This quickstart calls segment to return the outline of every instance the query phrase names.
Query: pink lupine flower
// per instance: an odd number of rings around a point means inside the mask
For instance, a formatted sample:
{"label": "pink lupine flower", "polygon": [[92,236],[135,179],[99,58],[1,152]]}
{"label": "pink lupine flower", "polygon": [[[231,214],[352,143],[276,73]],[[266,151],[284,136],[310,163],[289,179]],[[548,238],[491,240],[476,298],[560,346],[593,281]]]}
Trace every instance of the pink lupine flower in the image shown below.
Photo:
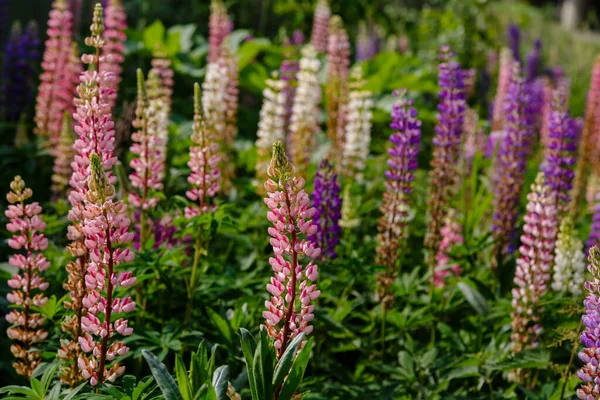
{"label": "pink lupine flower", "polygon": [[[308,335],[314,329],[310,322],[314,317],[314,305],[310,304],[320,296],[315,283],[318,277],[318,268],[313,260],[319,257],[321,251],[308,237],[316,234],[317,228],[311,219],[315,213],[315,208],[311,206],[311,201],[304,189],[304,179],[296,175],[293,166],[289,163],[283,146],[280,141],[273,145],[273,157],[267,174],[273,179],[267,180],[264,185],[269,196],[264,200],[269,209],[267,219],[274,225],[268,230],[271,237],[270,242],[275,255],[268,260],[275,274],[266,287],[272,298],[264,303],[267,309],[262,313],[266,321],[265,326],[270,337],[274,339],[274,345],[278,352],[278,357],[282,356],[290,341],[302,332]],[[300,261],[304,258],[308,258],[308,263],[304,267]]]}
{"label": "pink lupine flower", "polygon": [[451,273],[456,276],[460,275],[461,269],[459,265],[455,263],[452,263],[449,253],[455,245],[464,243],[464,239],[462,235],[462,228],[456,221],[452,212],[447,217],[445,223],[440,230],[441,238],[439,250],[435,257],[436,261],[436,267],[434,277],[433,276],[434,282],[437,287],[443,287],[447,278]]}
{"label": "pink lupine flower", "polygon": [[106,82],[107,86],[111,91],[106,91],[107,101],[111,108],[115,107],[119,84],[121,80],[122,66],[125,57],[124,56],[125,47],[124,42],[126,39],[125,31],[127,27],[126,16],[121,0],[109,0],[104,12],[105,20],[105,29],[103,33],[104,46],[102,48],[102,52],[103,60],[99,64],[100,71],[110,73],[106,76],[110,78]]}
{"label": "pink lupine flower", "polygon": [[73,145],[74,137],[71,125],[71,119],[69,114],[65,112],[63,119],[63,123],[61,133],[56,148],[56,156],[54,160],[52,180],[52,186],[53,198],[56,199],[62,196],[66,193],[69,182],[69,179],[72,173],[71,164],[74,154]]}
{"label": "pink lupine flower", "polygon": [[499,131],[503,130],[505,118],[505,104],[512,75],[514,61],[511,50],[507,48],[503,48],[500,54],[498,82],[498,87],[493,107],[492,126],[492,131]]}
{"label": "pink lupine flower", "polygon": [[157,135],[160,139],[158,157],[161,161],[166,169],[168,144],[169,140],[169,132],[168,128],[170,120],[173,88],[174,83],[173,78],[174,73],[171,67],[171,61],[164,58],[156,58],[151,61],[152,67],[149,73],[149,78],[155,75],[158,77],[159,82],[155,82],[147,88],[149,105],[155,110]]}
{"label": "pink lupine flower", "polygon": [[[19,252],[10,257],[9,264],[21,270],[21,274],[14,274],[8,282],[9,287],[13,289],[7,296],[7,300],[15,306],[5,317],[7,322],[11,325],[7,330],[8,337],[16,342],[11,345],[10,349],[15,358],[13,366],[18,374],[30,377],[35,369],[41,362],[41,351],[33,351],[31,348],[41,341],[45,340],[48,334],[41,327],[46,319],[39,314],[32,311],[31,306],[42,307],[48,301],[42,292],[48,288],[48,284],[39,274],[49,268],[50,264],[42,253],[47,248],[48,242],[42,232],[46,225],[41,218],[42,208],[37,202],[25,203],[32,195],[31,189],[25,187],[25,183],[20,176],[16,176],[10,185],[11,190],[6,197],[10,204],[5,212],[9,222],[6,226],[7,230],[13,234],[12,238],[8,240],[8,245]],[[34,291],[38,292],[33,296]]]}
{"label": "pink lupine flower", "polygon": [[311,40],[312,45],[317,52],[325,52],[327,49],[329,22],[331,15],[331,11],[327,0],[318,0],[314,13]]}
{"label": "pink lupine flower", "polygon": [[219,57],[222,45],[225,39],[233,30],[233,23],[229,18],[226,7],[221,0],[211,0],[209,23],[209,47],[208,62],[215,62]]}
{"label": "pink lupine flower", "polygon": [[[125,318],[111,319],[113,314],[129,312],[136,306],[130,297],[116,298],[114,292],[117,287],[130,287],[136,282],[130,271],[117,273],[116,269],[121,263],[133,261],[134,255],[129,248],[122,248],[118,246],[130,243],[133,239],[133,233],[129,231],[130,222],[127,216],[127,207],[123,202],[114,200],[115,189],[107,177],[102,161],[94,152],[90,158],[91,174],[85,198],[84,220],[82,230],[85,237],[84,242],[89,251],[89,259],[85,279],[86,286],[89,291],[82,301],[88,312],[81,319],[81,325],[84,332],[79,338],[79,343],[83,352],[93,354],[79,356],[77,364],[84,379],[89,379],[93,386],[107,381],[112,382],[124,372],[124,367],[119,365],[118,361],[113,361],[116,357],[125,355],[129,350],[122,341],[115,339],[116,333],[125,336],[131,335],[133,331]],[[103,318],[97,317],[103,313]]]}
{"label": "pink lupine flower", "polygon": [[542,309],[539,303],[541,298],[547,293],[551,278],[550,271],[553,263],[555,242],[557,231],[555,199],[545,181],[544,174],[540,172],[531,188],[531,192],[528,195],[527,213],[524,219],[525,223],[517,263],[514,280],[516,286],[512,291],[512,332],[511,336],[513,353],[519,352],[525,349],[530,349],[538,346],[538,338],[542,330],[540,319]]}
{"label": "pink lupine flower", "polygon": [[202,118],[202,114],[200,100],[200,86],[196,83],[194,86],[194,119],[192,139],[194,146],[190,147],[190,161],[187,163],[191,170],[191,174],[188,178],[188,183],[193,187],[186,192],[186,195],[195,205],[186,207],[185,212],[186,218],[188,218],[214,210],[216,205],[212,204],[210,199],[214,197],[220,190],[219,179],[220,181],[220,172],[218,166],[220,158],[217,152],[218,147],[207,134],[207,128]]}

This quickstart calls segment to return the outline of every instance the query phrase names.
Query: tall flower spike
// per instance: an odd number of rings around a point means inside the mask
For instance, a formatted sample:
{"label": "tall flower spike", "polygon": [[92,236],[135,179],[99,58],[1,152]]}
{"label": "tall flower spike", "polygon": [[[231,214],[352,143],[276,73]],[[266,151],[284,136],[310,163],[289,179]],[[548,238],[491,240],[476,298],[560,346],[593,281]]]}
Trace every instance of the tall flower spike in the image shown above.
{"label": "tall flower spike", "polygon": [[285,141],[285,129],[286,97],[285,88],[288,86],[286,81],[278,77],[277,73],[273,73],[272,78],[265,81],[266,87],[263,91],[263,104],[260,113],[256,143],[258,156],[256,169],[257,179],[262,182],[267,179],[267,169],[269,165],[272,146],[276,141]]}
{"label": "tall flower spike", "polygon": [[508,27],[507,33],[508,39],[508,47],[510,48],[512,56],[514,60],[520,63],[521,59],[520,54],[521,36],[521,32],[518,26],[514,23],[510,23]]}
{"label": "tall flower spike", "polygon": [[72,15],[68,8],[66,0],[55,0],[49,15],[47,34],[48,38],[45,43],[45,49],[41,66],[43,71],[40,76],[40,84],[36,101],[35,134],[50,138],[52,144],[57,143],[61,130],[64,111],[74,112],[73,100],[77,83],[77,77],[74,73],[74,68],[71,63],[72,57]]}
{"label": "tall flower spike", "polygon": [[[298,84],[298,73],[300,69],[300,65],[299,60],[295,58],[297,52],[296,48],[291,46],[284,50],[284,56],[285,58],[282,62],[280,68],[280,79],[285,82],[285,86],[283,90],[283,94],[285,98],[284,127],[284,133],[289,132],[294,102]],[[286,136],[286,147],[289,155],[291,144],[291,135],[283,135]]]}
{"label": "tall flower spike", "polygon": [[589,249],[590,249],[594,246],[600,246],[600,187],[597,186],[593,192],[592,205],[592,222],[590,231],[589,236],[586,243],[586,253],[589,253]]}
{"label": "tall flower spike", "polygon": [[312,193],[313,206],[316,211],[313,217],[313,220],[317,228],[316,233],[308,238],[321,249],[320,261],[333,260],[337,255],[334,248],[340,243],[341,229],[339,222],[341,215],[341,211],[342,201],[340,197],[340,188],[337,174],[333,171],[333,167],[327,160],[323,160],[319,165],[314,181],[314,189]]}
{"label": "tall flower spike", "polygon": [[363,182],[363,172],[368,154],[371,139],[372,115],[373,102],[371,98],[371,92],[364,89],[366,82],[363,78],[362,68],[359,65],[352,69],[349,86],[350,90],[349,97],[347,122],[345,128],[345,141],[343,147],[342,161],[343,169],[347,175],[358,180],[359,182]]}
{"label": "tall flower spike", "polygon": [[357,214],[354,203],[352,199],[351,190],[351,185],[346,185],[343,192],[342,196],[342,200],[341,217],[339,221],[340,227],[344,229],[349,230],[359,226],[361,222],[360,219],[355,215]]}
{"label": "tall flower spike", "polygon": [[[530,109],[529,94],[520,75],[518,64],[514,63],[511,81],[506,101],[506,122],[505,133],[500,144],[495,167],[496,178],[495,176],[494,210],[492,230],[495,241],[494,256],[498,256],[508,253],[511,249],[512,241],[516,235],[515,227],[517,222],[519,201],[524,183],[524,176],[523,171],[525,167],[527,155],[527,148],[532,132],[533,120]],[[497,264],[493,264],[494,269]]]}
{"label": "tall flower spike", "polygon": [[598,310],[600,299],[600,250],[595,246],[590,250],[588,270],[592,276],[585,283],[585,289],[589,292],[583,303],[586,309],[585,313],[582,317],[582,321],[585,326],[585,330],[581,334],[580,339],[585,348],[578,355],[579,359],[585,364],[578,372],[578,376],[583,382],[576,392],[578,399],[587,400],[600,398],[600,389],[597,382],[600,380],[600,372],[598,368],[600,361],[600,353],[598,347],[598,342],[600,339],[600,317]]}
{"label": "tall flower spike", "polygon": [[63,123],[60,137],[56,149],[56,156],[54,160],[52,180],[52,192],[55,199],[56,199],[66,194],[72,172],[71,163],[73,160],[75,153],[73,148],[74,134],[71,124],[71,118],[68,113],[65,112],[63,119]]}
{"label": "tall flower spike", "polygon": [[425,238],[425,245],[429,251],[429,264],[433,270],[435,264],[434,259],[438,251],[441,238],[441,227],[445,220],[450,203],[455,191],[458,163],[460,155],[460,147],[463,139],[464,117],[466,105],[464,94],[464,74],[449,47],[445,46],[440,49],[440,60],[438,76],[440,89],[437,119],[438,120],[433,141],[434,148],[429,177],[430,182],[427,207],[427,232]]}
{"label": "tall flower spike", "polygon": [[328,51],[327,56],[328,66],[326,92],[326,113],[327,135],[331,143],[331,148],[330,153],[336,165],[336,168],[340,168],[341,156],[344,144],[344,130],[347,122],[348,82],[350,59],[350,45],[348,35],[343,25],[342,19],[338,15],[331,17],[329,27]]}
{"label": "tall flower spike", "polygon": [[192,140],[193,144],[190,148],[190,161],[188,162],[191,172],[187,182],[193,187],[186,192],[186,195],[195,205],[186,207],[185,212],[186,217],[188,218],[214,210],[216,207],[211,200],[220,190],[220,172],[219,167],[220,157],[218,153],[218,147],[215,142],[211,139],[206,126],[202,118],[202,113],[200,99],[200,88],[199,84],[195,83],[194,88],[194,118]]}
{"label": "tall flower spike", "polygon": [[105,29],[103,33],[103,37],[105,44],[102,49],[103,61],[99,65],[100,71],[109,73],[110,79],[107,80],[107,88],[111,89],[107,94],[107,101],[111,108],[115,107],[119,85],[121,80],[122,66],[124,60],[125,44],[126,36],[125,31],[127,27],[126,16],[121,0],[109,0],[104,12],[105,20]]}
{"label": "tall flower spike", "polygon": [[496,95],[493,105],[492,120],[492,132],[502,131],[504,129],[505,117],[505,105],[514,68],[514,60],[510,50],[506,48],[503,48],[500,53],[499,63],[498,84]]}
{"label": "tall flower spike", "polygon": [[157,135],[160,139],[159,154],[157,154],[163,165],[165,172],[167,165],[167,157],[169,137],[169,126],[171,110],[173,87],[174,82],[173,79],[174,72],[171,68],[171,61],[165,58],[156,57],[151,61],[152,67],[149,73],[149,78],[158,77],[159,83],[150,78],[151,87],[148,87],[148,96],[149,106],[155,110]]}
{"label": "tall flower spike", "polygon": [[[314,329],[310,322],[314,317],[314,305],[310,304],[320,296],[315,283],[318,277],[318,266],[312,261],[320,256],[321,250],[308,238],[316,233],[317,228],[311,219],[315,212],[309,197],[304,190],[304,179],[296,175],[294,167],[289,163],[283,145],[279,141],[273,145],[273,155],[268,173],[271,178],[265,182],[265,188],[269,196],[264,200],[269,209],[266,217],[274,225],[269,228],[270,240],[274,253],[269,262],[275,272],[266,288],[272,297],[265,303],[266,309],[263,313],[268,334],[275,341],[274,345],[278,352],[278,359],[282,356],[291,340],[302,332],[308,335]],[[305,258],[310,260],[305,267],[300,261]]]}
{"label": "tall flower spike", "polygon": [[209,27],[209,47],[208,62],[216,62],[219,57],[221,46],[226,37],[233,31],[233,24],[228,15],[227,10],[222,0],[211,0],[210,8]]}
{"label": "tall flower spike", "polygon": [[18,374],[23,375],[29,378],[41,361],[41,351],[33,350],[39,342],[45,340],[48,334],[41,327],[46,319],[40,314],[33,311],[31,307],[43,307],[47,299],[42,292],[48,288],[48,284],[40,274],[51,265],[42,253],[47,248],[48,242],[42,232],[46,225],[41,218],[42,208],[37,202],[25,204],[32,195],[31,189],[25,187],[25,183],[20,176],[16,176],[10,185],[11,191],[7,194],[7,199],[10,204],[5,212],[5,216],[10,220],[6,227],[14,236],[8,240],[8,246],[19,252],[10,257],[9,264],[20,270],[20,274],[14,274],[7,284],[13,289],[7,296],[7,300],[15,307],[5,317],[10,326],[7,330],[8,337],[15,342],[9,347],[15,359],[13,366]]}
{"label": "tall flower spike", "polygon": [[321,98],[321,89],[317,74],[320,68],[320,62],[312,45],[307,45],[301,50],[302,57],[300,61],[300,71],[298,74],[298,85],[293,104],[289,135],[290,135],[290,147],[289,151],[294,164],[298,166],[302,171],[308,165],[314,144],[315,136],[320,129],[319,118],[319,105]]}
{"label": "tall flower spike", "polygon": [[331,15],[331,11],[327,0],[318,0],[314,12],[312,32],[311,37],[311,43],[315,50],[322,53],[327,50],[329,24]]}
{"label": "tall flower spike", "polygon": [[359,25],[359,31],[356,42],[356,60],[359,62],[368,60],[374,57],[377,53],[377,49],[378,41],[377,36],[373,27],[367,27],[367,25],[363,20]]}
{"label": "tall flower spike", "polygon": [[556,234],[556,206],[554,197],[545,182],[544,175],[540,171],[531,187],[531,191],[528,195],[527,213],[524,218],[525,223],[519,251],[520,256],[517,260],[514,282],[516,286],[512,291],[512,331],[511,338],[513,353],[538,347],[538,338],[542,330],[540,323],[541,312],[540,299],[547,293],[550,282],[550,271],[553,263]]}
{"label": "tall flower spike", "polygon": [[438,252],[436,255],[436,269],[433,277],[434,283],[437,287],[442,287],[444,286],[449,275],[452,274],[456,276],[460,275],[461,269],[459,265],[455,263],[451,263],[450,252],[455,245],[464,243],[464,239],[462,233],[462,228],[457,222],[453,209],[448,215],[444,224],[441,230],[442,239],[440,243],[440,247]]}
{"label": "tall flower spike", "polygon": [[534,43],[534,45],[532,49],[527,56],[526,79],[527,82],[530,82],[537,78],[539,74],[541,65],[541,53],[542,43],[541,39],[537,39]]}
{"label": "tall flower spike", "polygon": [[114,382],[117,377],[123,374],[125,369],[115,358],[126,354],[129,350],[121,340],[116,339],[117,334],[128,337],[134,331],[128,324],[128,320],[120,316],[115,321],[113,315],[131,312],[136,306],[130,297],[119,298],[114,295],[118,287],[126,288],[135,284],[136,279],[131,272],[117,272],[116,269],[121,263],[133,261],[134,255],[129,248],[120,248],[133,240],[133,233],[129,231],[130,222],[127,213],[127,206],[121,201],[114,201],[115,189],[106,174],[102,161],[96,153],[92,153],[90,157],[91,173],[85,199],[85,218],[82,229],[85,236],[85,244],[89,250],[90,258],[85,277],[85,284],[89,291],[83,299],[83,304],[88,310],[87,315],[81,318],[83,333],[79,338],[79,343],[83,352],[90,355],[79,355],[78,366],[84,379],[89,379],[91,385],[95,386],[99,383]]}
{"label": "tall flower spike", "polygon": [[556,243],[555,256],[554,272],[551,285],[553,290],[568,293],[577,296],[581,294],[583,285],[585,280],[584,276],[585,272],[585,255],[583,249],[583,242],[577,237],[577,233],[574,228],[573,223],[570,217],[564,217],[560,225],[560,229]]}

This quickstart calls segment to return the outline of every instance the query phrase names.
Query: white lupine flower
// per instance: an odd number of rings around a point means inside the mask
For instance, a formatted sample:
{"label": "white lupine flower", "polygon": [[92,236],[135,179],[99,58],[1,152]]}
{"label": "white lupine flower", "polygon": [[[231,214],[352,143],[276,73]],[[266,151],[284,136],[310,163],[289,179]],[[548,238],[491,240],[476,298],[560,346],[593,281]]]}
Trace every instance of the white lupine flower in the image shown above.
{"label": "white lupine flower", "polygon": [[581,294],[585,279],[586,263],[583,248],[583,241],[578,239],[571,220],[569,217],[565,217],[561,223],[560,230],[556,244],[554,273],[553,278],[552,287],[555,291],[566,292],[570,293],[576,296]]}
{"label": "white lupine flower", "polygon": [[318,106],[321,99],[321,87],[317,75],[319,71],[321,63],[316,57],[316,53],[314,49],[311,45],[306,45],[302,51],[302,57],[300,61],[300,71],[298,72],[297,79],[298,84],[292,108],[292,114],[290,122],[290,133],[291,137],[290,144],[291,148],[288,150],[291,155],[293,164],[300,168],[305,167],[309,160],[315,135],[319,129],[319,110]]}
{"label": "white lupine flower", "polygon": [[285,107],[286,101],[285,89],[287,82],[279,78],[277,73],[273,73],[272,79],[266,79],[266,87],[263,91],[263,104],[260,113],[260,117],[258,127],[256,144],[258,153],[257,170],[257,177],[259,182],[265,181],[267,177],[266,173],[271,156],[271,149],[273,144],[278,141],[285,142],[285,117],[286,111]]}
{"label": "white lupine flower", "polygon": [[364,90],[365,82],[363,78],[362,69],[358,66],[352,70],[351,77],[348,110],[348,120],[345,130],[345,139],[342,162],[344,171],[361,182],[363,178],[362,171],[364,170],[367,157],[369,153],[369,148],[371,139],[372,115],[373,102],[369,91]]}

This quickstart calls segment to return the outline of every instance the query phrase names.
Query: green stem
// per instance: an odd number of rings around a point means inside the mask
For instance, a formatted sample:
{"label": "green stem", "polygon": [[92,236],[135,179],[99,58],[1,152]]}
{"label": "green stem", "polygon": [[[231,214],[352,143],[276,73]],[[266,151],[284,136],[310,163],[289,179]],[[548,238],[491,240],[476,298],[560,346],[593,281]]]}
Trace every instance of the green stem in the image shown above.
{"label": "green stem", "polygon": [[202,243],[201,234],[199,231],[197,238],[195,246],[194,258],[192,267],[191,276],[188,287],[187,294],[188,296],[186,310],[184,320],[184,324],[187,324],[190,320],[193,303],[193,297],[195,292],[196,284],[196,278],[199,260],[202,250]]}

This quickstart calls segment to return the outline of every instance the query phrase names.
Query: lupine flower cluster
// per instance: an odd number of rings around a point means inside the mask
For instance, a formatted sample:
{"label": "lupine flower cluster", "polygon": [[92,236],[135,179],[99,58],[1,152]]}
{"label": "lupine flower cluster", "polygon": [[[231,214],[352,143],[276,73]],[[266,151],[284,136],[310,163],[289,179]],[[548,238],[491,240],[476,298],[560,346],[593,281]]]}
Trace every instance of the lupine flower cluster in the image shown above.
{"label": "lupine flower cluster", "polygon": [[62,195],[66,194],[72,172],[71,163],[73,160],[75,153],[73,148],[74,134],[71,125],[71,118],[69,114],[65,112],[63,119],[63,123],[60,135],[55,152],[56,156],[54,160],[52,179],[52,185],[51,189],[55,199]]}
{"label": "lupine flower cluster", "polygon": [[434,256],[438,251],[441,238],[440,233],[441,225],[446,217],[450,201],[454,192],[461,144],[463,139],[464,117],[466,106],[464,92],[464,73],[448,46],[443,46],[440,51],[440,62],[438,72],[438,77],[440,89],[437,120],[438,120],[433,140],[434,148],[429,177],[428,211],[426,216],[427,226],[425,245],[430,251],[430,264],[433,269],[434,261]]}
{"label": "lupine flower cluster", "polygon": [[368,27],[363,21],[359,26],[359,31],[356,44],[356,60],[360,62],[368,60],[372,58],[377,54],[378,48],[378,40],[377,36],[373,27]]}
{"label": "lupine flower cluster", "polygon": [[395,276],[401,242],[406,236],[409,211],[409,201],[408,197],[412,192],[412,182],[414,181],[421,138],[421,122],[417,117],[417,111],[412,106],[412,101],[406,99],[404,93],[392,107],[392,122],[390,126],[395,132],[390,136],[391,147],[388,151],[388,170],[385,174],[387,180],[381,208],[382,215],[378,226],[376,263],[387,266],[387,271],[378,278],[381,300],[387,304],[391,303],[389,288]]}
{"label": "lupine flower cluster", "polygon": [[[316,211],[311,205],[311,200],[304,190],[304,179],[296,175],[294,168],[288,161],[285,151],[280,141],[273,145],[273,156],[268,172],[271,178],[265,182],[265,188],[269,196],[264,200],[269,209],[266,217],[274,225],[269,228],[270,240],[275,255],[268,260],[275,274],[266,287],[271,296],[265,303],[266,309],[263,313],[268,334],[275,341],[274,345],[278,352],[278,358],[282,356],[291,340],[301,333],[310,334],[314,328],[310,323],[314,317],[314,305],[310,304],[321,295],[314,282],[318,279],[318,266],[312,261],[320,256],[321,250],[308,238],[316,233],[317,227],[311,220]],[[310,259],[305,267],[301,262],[305,258]]]}
{"label": "lupine flower cluster", "polygon": [[2,96],[0,99],[0,105],[7,121],[17,121],[22,113],[28,111],[33,101],[33,97],[34,87],[33,80],[35,73],[34,64],[38,62],[39,54],[39,34],[37,26],[33,21],[27,25],[25,31],[22,31],[20,24],[14,23],[9,40],[6,46],[3,59],[2,86]]}
{"label": "lupine flower cluster", "polygon": [[498,84],[496,95],[493,105],[492,122],[492,131],[503,131],[505,120],[505,105],[514,68],[514,60],[510,50],[506,48],[503,48],[500,53],[499,65]]}
{"label": "lupine flower cluster", "polygon": [[311,43],[315,50],[322,53],[327,51],[328,46],[329,24],[331,15],[331,11],[327,0],[319,0],[316,5],[314,15],[311,39]]}
{"label": "lupine flower cluster", "polygon": [[225,6],[221,0],[211,0],[209,26],[209,47],[208,62],[216,62],[220,55],[222,45],[225,39],[233,30],[233,23],[229,18]]}
{"label": "lupine flower cluster", "polygon": [[285,141],[286,93],[287,82],[274,73],[271,79],[267,79],[265,82],[266,87],[263,91],[263,104],[260,112],[256,143],[258,155],[256,167],[257,180],[264,181],[267,176],[267,169],[269,165],[272,146],[277,141]]}
{"label": "lupine flower cluster", "polygon": [[317,75],[320,68],[320,62],[316,56],[315,49],[310,45],[306,45],[302,51],[302,57],[300,61],[300,71],[298,74],[298,84],[292,110],[292,114],[290,124],[290,147],[289,151],[294,164],[303,170],[308,163],[312,149],[315,136],[319,129],[319,124],[318,107],[321,97],[321,89]]}
{"label": "lupine flower cluster", "polygon": [[[286,133],[290,131],[290,128],[293,106],[295,99],[298,82],[298,73],[300,70],[300,65],[299,60],[288,58],[282,61],[280,68],[280,79],[286,83],[283,89],[283,93],[285,98],[284,131]],[[289,149],[291,146],[291,135],[287,135],[286,145],[289,155]]]}
{"label": "lupine flower cluster", "polygon": [[174,83],[173,78],[174,73],[171,67],[171,61],[165,58],[154,58],[152,61],[152,67],[148,75],[150,81],[147,89],[148,94],[149,107],[155,109],[156,126],[157,134],[160,138],[159,145],[159,154],[157,155],[166,169],[168,145],[169,139],[169,125],[171,110],[173,87]]}
{"label": "lupine flower cluster", "polygon": [[592,208],[593,214],[592,218],[592,222],[589,235],[586,244],[586,253],[589,253],[589,249],[590,249],[594,246],[600,245],[600,188],[597,184],[595,190],[593,194],[592,204],[593,204]]}
{"label": "lupine flower cluster", "polygon": [[132,242],[133,233],[129,231],[130,222],[127,216],[127,206],[121,201],[114,201],[115,190],[106,174],[102,161],[96,153],[92,153],[90,158],[91,170],[88,189],[85,196],[85,218],[82,228],[85,238],[85,244],[89,250],[89,261],[85,277],[86,287],[89,291],[82,301],[88,311],[86,316],[82,316],[81,323],[84,334],[78,338],[82,352],[92,354],[79,356],[77,363],[83,378],[89,380],[92,386],[106,382],[114,382],[116,378],[124,373],[124,369],[115,358],[127,354],[128,349],[122,341],[114,339],[117,333],[123,336],[130,336],[134,330],[128,326],[127,319],[120,317],[113,321],[113,315],[130,312],[136,307],[130,297],[119,298],[114,295],[117,287],[127,288],[135,284],[136,278],[129,272],[117,272],[116,269],[121,263],[133,261],[134,255],[128,248],[121,249],[119,246]]}
{"label": "lupine flower cluster", "polygon": [[451,274],[457,276],[461,274],[461,269],[459,265],[455,263],[451,263],[450,252],[455,245],[464,243],[464,239],[462,233],[462,228],[457,222],[455,218],[454,212],[450,212],[446,218],[445,222],[441,229],[441,237],[440,246],[435,258],[436,264],[435,273],[433,277],[434,283],[437,287],[443,287],[447,278]]}
{"label": "lupine flower cluster", "polygon": [[48,246],[48,241],[42,232],[46,225],[41,218],[42,208],[37,202],[27,203],[32,195],[32,190],[26,187],[20,176],[16,176],[10,185],[11,191],[7,194],[7,199],[10,204],[5,212],[9,222],[6,226],[7,230],[13,234],[12,238],[8,240],[9,247],[19,252],[10,257],[9,264],[20,270],[19,274],[14,274],[8,282],[9,287],[13,289],[7,296],[7,301],[16,307],[6,315],[6,321],[11,325],[7,330],[8,337],[15,342],[9,347],[15,359],[13,366],[18,374],[30,377],[35,369],[41,362],[41,351],[35,351],[31,348],[47,338],[48,333],[42,329],[45,319],[42,315],[33,311],[31,307],[42,307],[48,300],[42,292],[48,288],[48,284],[40,274],[51,266],[42,253]]}
{"label": "lupine flower cluster", "polygon": [[323,160],[319,165],[314,180],[314,188],[312,195],[313,206],[316,211],[313,217],[313,221],[317,229],[314,235],[309,236],[309,240],[316,244],[321,250],[321,254],[319,258],[322,261],[335,259],[337,255],[335,249],[340,241],[341,229],[340,225],[342,201],[340,195],[340,186],[338,180],[338,176],[334,171],[332,166],[327,160]]}
{"label": "lupine flower cluster", "polygon": [[339,221],[340,227],[347,230],[350,230],[360,225],[360,219],[356,215],[356,211],[354,203],[352,199],[351,190],[351,185],[346,185],[343,192],[342,196],[342,200],[341,217]]}
{"label": "lupine flower cluster", "polygon": [[526,73],[525,80],[529,82],[533,81],[539,75],[541,64],[541,53],[542,43],[541,39],[537,39],[534,43],[534,45],[532,49],[527,56]]}
{"label": "lupine flower cluster", "polygon": [[561,223],[556,244],[554,263],[554,271],[551,285],[552,289],[558,292],[567,292],[577,296],[581,294],[585,279],[584,276],[586,268],[585,257],[583,246],[583,242],[577,237],[577,233],[574,228],[573,223],[570,217],[564,217]]}
{"label": "lupine flower cluster", "polygon": [[512,291],[512,330],[511,339],[513,352],[517,353],[523,350],[537,347],[539,335],[542,331],[540,320],[542,309],[539,303],[541,298],[547,293],[551,277],[551,270],[554,258],[554,250],[557,230],[556,221],[556,214],[557,210],[554,196],[546,183],[543,173],[539,172],[531,187],[531,191],[528,195],[527,213],[524,218],[525,223],[523,230],[514,280],[516,286]]}
{"label": "lupine flower cluster", "polygon": [[507,33],[508,39],[508,46],[511,51],[512,56],[514,60],[520,63],[521,61],[520,49],[521,45],[521,32],[518,26],[514,23],[510,23],[508,27]]}
{"label": "lupine flower cluster", "polygon": [[202,119],[202,113],[200,101],[200,86],[196,83],[194,86],[194,114],[193,133],[191,138],[194,145],[190,147],[190,161],[188,162],[191,172],[187,182],[193,187],[186,192],[186,195],[195,205],[186,207],[185,212],[186,217],[188,218],[214,210],[216,206],[212,204],[210,199],[214,197],[220,190],[220,173],[219,166],[220,158],[217,144],[212,140],[205,123]]}
{"label": "lupine flower cluster", "polygon": [[348,82],[350,59],[350,45],[348,35],[339,16],[335,15],[330,19],[327,59],[328,65],[326,92],[326,113],[327,135],[331,143],[331,154],[333,159],[338,167],[341,155],[343,151],[345,127],[347,122]]}
{"label": "lupine flower cluster", "polygon": [[347,175],[362,181],[363,177],[362,171],[364,170],[367,157],[369,153],[369,147],[371,139],[372,115],[373,102],[369,91],[363,90],[366,82],[363,78],[362,68],[359,65],[352,70],[349,85],[350,91],[349,96],[347,122],[345,128],[345,140],[343,146],[342,159],[343,169]]}
{"label": "lupine flower cluster", "polygon": [[105,25],[105,29],[103,33],[104,45],[102,48],[103,61],[98,64],[100,71],[110,73],[110,79],[106,82],[108,87],[111,91],[105,93],[108,96],[107,101],[111,108],[115,107],[119,84],[121,80],[122,66],[125,48],[124,42],[126,39],[125,31],[127,27],[126,20],[126,15],[121,0],[109,0],[104,10]]}

